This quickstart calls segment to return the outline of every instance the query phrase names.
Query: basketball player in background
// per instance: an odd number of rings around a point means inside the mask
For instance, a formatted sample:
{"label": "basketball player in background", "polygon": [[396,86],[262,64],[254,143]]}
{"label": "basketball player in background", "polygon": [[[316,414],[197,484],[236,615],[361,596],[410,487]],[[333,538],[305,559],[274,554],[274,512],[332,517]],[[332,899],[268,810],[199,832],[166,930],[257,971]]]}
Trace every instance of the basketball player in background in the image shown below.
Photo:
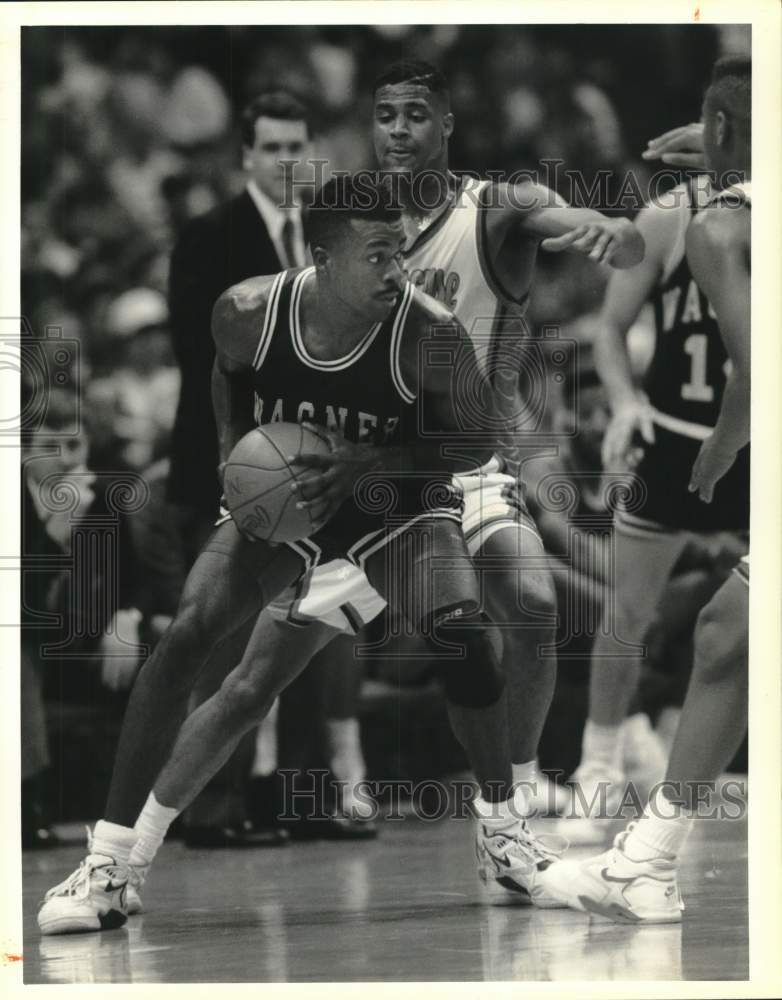
{"label": "basketball player in background", "polygon": [[[583,863],[564,861],[552,866],[550,876],[561,896],[573,906],[620,922],[639,923],[679,922],[683,908],[677,881],[679,861],[705,786],[712,788],[737,751],[747,727],[749,562],[745,556],[699,616],[696,628],[694,668],[664,781],[653,794],[640,820],[621,832],[608,852]],[[708,511],[750,441],[751,161],[751,60],[736,57],[718,60],[703,105],[703,150],[706,166],[715,174],[715,189],[706,207],[695,215],[686,232],[686,259],[694,279],[712,307],[731,364],[714,430],[700,445],[690,475],[689,490]]]}
{"label": "basketball player in background", "polygon": [[[713,564],[713,593],[721,586],[740,556],[747,552],[749,521],[749,447],[743,448],[706,506],[688,489],[692,467],[703,441],[713,439],[726,392],[732,385],[729,361],[730,346],[719,329],[715,303],[694,273],[685,245],[691,222],[709,194],[708,178],[703,174],[675,187],[641,211],[636,221],[648,247],[643,263],[629,272],[615,272],[608,284],[595,351],[598,369],[608,393],[612,417],[603,442],[603,466],[608,473],[633,467],[642,488],[636,503],[616,512],[614,527],[614,588],[605,604],[602,625],[593,645],[590,681],[589,716],[584,730],[581,762],[573,777],[578,789],[573,802],[579,820],[566,822],[570,841],[600,841],[604,838],[605,818],[619,811],[625,791],[622,726],[640,681],[643,641],[678,563],[686,551],[701,550]],[[749,130],[749,70],[742,61],[727,59],[717,63],[707,105],[721,101],[730,120]],[[656,348],[640,393],[634,384],[625,337],[647,300],[655,307]]]}
{"label": "basketball player in background", "polygon": [[[404,235],[399,209],[386,207],[385,192],[376,188],[371,208],[360,208],[367,191],[346,180],[327,184],[309,222],[314,267],[253,279],[227,290],[215,307],[213,329],[217,352],[213,391],[222,461],[255,423],[317,421],[331,449],[321,474],[309,478],[299,506],[308,509],[314,532],[302,541],[275,545],[243,535],[230,517],[223,520],[204,547],[188,577],[176,618],[137,677],[125,717],[105,818],[96,825],[88,857],[68,879],[48,892],[37,919],[44,935],[110,929],[126,922],[130,869],[148,864],[175,818],[233,751],[239,739],[267,713],[273,701],[307,663],[278,658],[272,671],[257,671],[252,658],[256,637],[220,690],[187,719],[161,773],[156,762],[170,752],[171,713],[183,711],[193,679],[215,645],[315,565],[324,553],[360,564],[378,593],[422,632],[439,658],[447,699],[466,713],[495,724],[483,726],[471,763],[486,801],[506,800],[512,783],[502,671],[480,609],[481,595],[461,529],[462,494],[452,485],[452,474],[486,463],[492,450],[477,441],[460,445],[458,458],[448,458],[442,446],[460,427],[464,405],[454,392],[465,378],[494,417],[489,388],[476,363],[471,341],[446,309],[404,280],[400,256]],[[389,526],[387,510],[374,513],[353,494],[358,480],[371,472],[396,489],[395,522]],[[456,365],[425,364],[420,346],[435,329],[446,332]],[[135,788],[141,770],[154,788],[139,818],[127,816],[128,787]],[[340,433],[327,431],[331,413],[340,414]],[[495,761],[505,761],[505,773],[498,772]],[[389,576],[389,565],[405,568]]]}

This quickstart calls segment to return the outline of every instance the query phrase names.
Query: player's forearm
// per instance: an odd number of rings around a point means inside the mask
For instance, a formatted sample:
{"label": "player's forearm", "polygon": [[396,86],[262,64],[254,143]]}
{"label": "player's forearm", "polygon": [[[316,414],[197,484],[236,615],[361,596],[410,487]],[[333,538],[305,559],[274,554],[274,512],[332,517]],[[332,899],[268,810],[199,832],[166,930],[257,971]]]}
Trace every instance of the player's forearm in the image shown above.
{"label": "player's forearm", "polygon": [[727,379],[718,421],[711,436],[711,445],[721,452],[732,453],[737,452],[750,442],[750,378],[748,373],[738,372],[734,369]]}
{"label": "player's forearm", "polygon": [[622,409],[635,403],[637,396],[624,332],[618,325],[604,317],[600,326],[600,331],[594,342],[594,358],[597,372],[606,390],[611,411],[614,415]]}
{"label": "player's forearm", "polygon": [[609,220],[599,212],[593,209],[572,207],[562,204],[554,204],[535,208],[522,214],[522,227],[524,231],[540,240],[558,238],[577,229],[598,224],[609,224],[613,227],[616,247],[609,261],[612,267],[622,269],[633,267],[644,259],[645,243],[642,235],[633,223],[627,219],[619,218]]}

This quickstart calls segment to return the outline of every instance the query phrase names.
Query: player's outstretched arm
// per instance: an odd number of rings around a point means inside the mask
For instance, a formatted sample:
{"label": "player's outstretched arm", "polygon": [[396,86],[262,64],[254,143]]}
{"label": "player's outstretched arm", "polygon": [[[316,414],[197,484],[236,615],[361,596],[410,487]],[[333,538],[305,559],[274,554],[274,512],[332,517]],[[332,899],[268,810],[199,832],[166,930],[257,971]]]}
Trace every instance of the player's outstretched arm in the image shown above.
{"label": "player's outstretched arm", "polygon": [[664,198],[659,202],[643,208],[636,219],[636,225],[646,243],[646,253],[643,261],[635,268],[613,272],[609,280],[601,312],[594,348],[597,371],[606,389],[612,417],[603,440],[602,459],[605,470],[616,472],[634,466],[640,458],[639,450],[633,447],[633,438],[637,430],[646,444],[654,443],[654,430],[646,396],[635,387],[627,345],[627,334],[649,297],[663,270],[665,260],[678,234],[679,217],[673,198]]}
{"label": "player's outstretched arm", "polygon": [[625,218],[608,218],[596,210],[569,206],[551,190],[540,184],[526,182],[522,184],[501,186],[498,192],[503,211],[495,214],[494,227],[499,226],[510,217],[529,236],[540,241],[541,247],[550,252],[575,252],[618,269],[634,267],[644,258],[644,240],[634,224]]}
{"label": "player's outstretched arm", "polygon": [[707,297],[715,313],[720,332],[731,363],[717,423],[712,434],[704,441],[694,465],[689,489],[706,502],[711,502],[715,485],[731,469],[738,451],[750,441],[750,361],[751,357],[750,324],[751,305],[750,284],[750,213],[748,209],[717,205],[703,210],[692,222],[687,232],[686,251],[689,265],[696,282]]}
{"label": "player's outstretched arm", "polygon": [[212,376],[212,400],[217,426],[221,469],[236,444],[255,424],[253,413],[252,363],[258,344],[258,331],[262,328],[268,291],[271,285],[272,278],[254,278],[230,288],[217,300],[212,313],[212,332],[216,353]]}

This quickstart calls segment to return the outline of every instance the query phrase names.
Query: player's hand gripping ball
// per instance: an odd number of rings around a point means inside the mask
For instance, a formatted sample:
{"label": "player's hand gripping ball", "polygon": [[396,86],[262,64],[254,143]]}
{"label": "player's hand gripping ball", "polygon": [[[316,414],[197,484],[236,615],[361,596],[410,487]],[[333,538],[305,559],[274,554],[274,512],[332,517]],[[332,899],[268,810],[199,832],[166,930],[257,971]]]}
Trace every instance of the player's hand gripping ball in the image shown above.
{"label": "player's hand gripping ball", "polygon": [[298,497],[292,487],[305,468],[287,460],[303,453],[328,454],[331,450],[328,436],[313,427],[287,422],[278,422],[254,428],[237,443],[224,466],[223,483],[226,503],[239,530],[254,537],[277,543],[298,540],[309,536],[317,529],[310,510],[297,506]]}

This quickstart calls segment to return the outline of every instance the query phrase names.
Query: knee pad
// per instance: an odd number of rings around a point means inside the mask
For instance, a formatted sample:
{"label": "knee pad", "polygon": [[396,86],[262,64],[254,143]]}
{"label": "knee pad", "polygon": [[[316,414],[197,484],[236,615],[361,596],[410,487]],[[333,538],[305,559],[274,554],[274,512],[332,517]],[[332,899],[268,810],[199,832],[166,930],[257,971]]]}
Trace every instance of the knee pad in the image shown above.
{"label": "knee pad", "polygon": [[[488,621],[482,614],[468,618],[450,618],[436,622],[431,632],[439,654],[436,664],[448,701],[459,707],[476,709],[487,708],[496,703],[504,692],[505,676],[488,634]],[[454,646],[447,657],[442,657],[443,645]]]}

